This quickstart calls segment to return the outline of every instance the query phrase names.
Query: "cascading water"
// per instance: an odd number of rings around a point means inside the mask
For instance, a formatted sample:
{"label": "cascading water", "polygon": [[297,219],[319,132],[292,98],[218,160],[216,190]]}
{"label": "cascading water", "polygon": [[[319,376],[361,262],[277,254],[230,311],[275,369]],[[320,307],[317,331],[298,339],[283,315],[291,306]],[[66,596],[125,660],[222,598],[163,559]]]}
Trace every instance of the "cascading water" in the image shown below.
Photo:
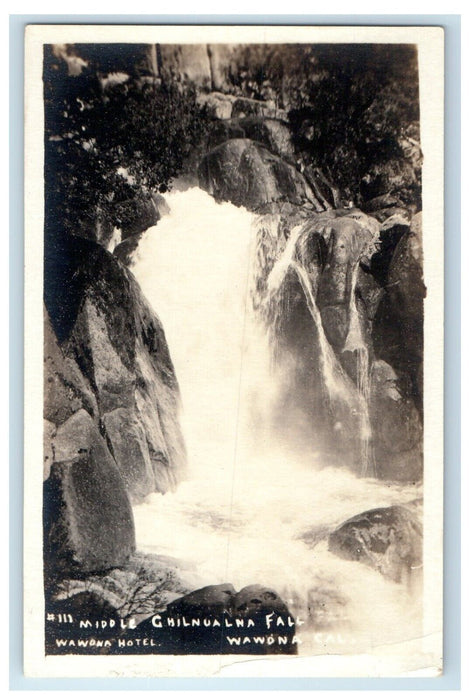
{"label": "cascading water", "polygon": [[[145,233],[134,256],[132,269],[151,305],[162,320],[182,394],[183,409],[182,425],[187,443],[190,478],[169,495],[154,494],[134,509],[138,548],[176,559],[189,588],[230,581],[237,589],[255,583],[272,587],[285,599],[292,613],[303,618],[301,653],[339,653],[366,649],[375,644],[398,640],[418,634],[419,618],[414,599],[405,585],[388,581],[380,573],[359,563],[341,559],[329,552],[324,536],[343,521],[367,509],[407,502],[421,495],[417,486],[392,484],[356,476],[349,470],[322,463],[321,455],[292,450],[279,426],[274,430],[270,414],[279,397],[278,375],[273,371],[271,337],[252,305],[253,281],[260,223],[251,213],[228,203],[219,204],[198,188],[167,195],[171,213]],[[318,310],[306,272],[294,261],[295,233],[276,250],[268,281],[264,281],[273,297],[289,268],[298,275],[320,338],[323,373],[329,392],[341,394],[344,384],[357,393],[356,388],[345,374],[323,334]]]}
{"label": "cascading water", "polygon": [[[308,272],[298,260],[297,251],[309,234],[309,229],[300,225],[293,229],[282,252],[272,267],[267,280],[265,297],[261,305],[267,310],[265,314],[276,335],[276,327],[280,324],[275,318],[290,312],[285,308],[286,282],[290,269],[295,272],[303,292],[306,304],[314,324],[315,337],[310,340],[318,355],[318,366],[324,393],[331,415],[338,418],[341,413],[355,417],[359,432],[360,448],[360,476],[374,475],[374,471],[369,469],[371,462],[371,432],[369,416],[370,387],[369,356],[367,345],[364,340],[355,298],[355,291],[357,283],[358,264],[354,267],[350,282],[349,327],[348,334],[344,347],[344,352],[352,352],[356,359],[356,381],[355,385],[342,366],[326,336],[320,311],[317,305],[314,285],[316,281],[315,268]],[[332,427],[342,425],[333,418]],[[272,343],[276,343],[275,336]]]}
{"label": "cascading water", "polygon": [[356,298],[356,291],[359,266],[359,260],[353,268],[350,285],[349,322],[348,334],[344,345],[343,352],[350,352],[356,354],[356,383],[360,398],[360,429],[361,451],[361,476],[376,475],[373,453],[371,427],[369,414],[370,396],[370,380],[369,351],[364,338],[357,307]]}
{"label": "cascading water", "polygon": [[321,316],[316,303],[310,280],[306,272],[298,263],[291,259],[289,265],[296,273],[304,293],[307,305],[315,325],[318,339],[319,355],[321,375],[328,398],[332,402],[339,400],[345,400],[351,392],[350,382],[335,355],[325,335],[322,322]]}

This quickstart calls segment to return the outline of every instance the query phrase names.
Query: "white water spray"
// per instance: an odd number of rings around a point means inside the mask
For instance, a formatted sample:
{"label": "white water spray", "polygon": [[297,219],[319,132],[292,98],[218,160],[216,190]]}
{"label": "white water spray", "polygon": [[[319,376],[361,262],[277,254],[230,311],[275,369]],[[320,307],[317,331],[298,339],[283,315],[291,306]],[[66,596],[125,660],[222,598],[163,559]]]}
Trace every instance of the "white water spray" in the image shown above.
{"label": "white water spray", "polygon": [[[182,423],[188,449],[190,480],[179,485],[176,493],[151,496],[134,510],[138,548],[176,558],[192,588],[230,581],[237,589],[255,583],[272,587],[285,598],[292,612],[304,617],[302,653],[344,652],[368,648],[372,644],[415,634],[416,617],[407,587],[385,580],[379,573],[359,563],[339,559],[328,551],[323,536],[344,520],[367,509],[409,501],[419,495],[417,487],[390,484],[356,477],[346,469],[334,468],[292,452],[283,441],[282,432],[273,433],[268,415],[276,400],[278,388],[271,372],[269,339],[265,328],[257,322],[248,300],[256,246],[257,224],[252,214],[230,204],[218,204],[204,192],[196,189],[168,195],[171,214],[145,233],[134,258],[133,271],[153,308],[162,320],[182,394],[184,413]],[[313,633],[323,629],[346,633],[345,642],[334,636],[318,643]],[[299,277],[314,314],[316,306],[302,271]],[[324,362],[329,366],[334,362],[325,337]],[[284,256],[292,263],[291,249]],[[275,271],[270,282],[274,289]]]}

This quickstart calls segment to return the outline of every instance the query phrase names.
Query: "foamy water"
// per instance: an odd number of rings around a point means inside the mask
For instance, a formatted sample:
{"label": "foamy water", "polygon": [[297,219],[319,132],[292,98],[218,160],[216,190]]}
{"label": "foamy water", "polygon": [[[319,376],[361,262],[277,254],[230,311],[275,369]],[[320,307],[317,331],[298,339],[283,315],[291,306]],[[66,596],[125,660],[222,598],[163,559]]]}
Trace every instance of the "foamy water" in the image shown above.
{"label": "foamy water", "polygon": [[[327,551],[327,533],[348,518],[370,508],[408,502],[420,495],[418,487],[392,484],[358,477],[345,468],[324,464],[313,446],[304,446],[294,454],[279,431],[271,430],[270,412],[277,395],[277,378],[271,373],[268,338],[264,328],[254,319],[249,298],[256,234],[253,214],[229,204],[219,204],[197,188],[167,195],[171,213],[144,234],[134,258],[133,271],[151,305],[162,320],[180,386],[184,410],[182,421],[187,446],[191,478],[179,486],[175,494],[153,495],[134,509],[138,548],[179,559],[187,582],[193,587],[230,581],[236,589],[255,583],[272,587],[286,600],[291,611],[306,621],[301,631],[304,653],[367,649],[379,643],[396,641],[419,635],[420,610],[415,595],[405,584],[395,584],[361,563],[342,560]],[[319,630],[330,636],[318,637]]]}

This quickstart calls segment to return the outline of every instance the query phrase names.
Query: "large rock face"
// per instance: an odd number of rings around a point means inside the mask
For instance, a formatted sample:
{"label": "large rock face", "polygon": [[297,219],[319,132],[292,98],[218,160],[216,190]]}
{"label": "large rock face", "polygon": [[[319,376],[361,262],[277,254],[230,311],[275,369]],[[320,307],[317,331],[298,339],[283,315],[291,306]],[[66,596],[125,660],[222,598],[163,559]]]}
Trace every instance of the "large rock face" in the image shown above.
{"label": "large rock face", "polygon": [[419,481],[422,476],[422,425],[418,408],[409,391],[404,388],[396,371],[388,364],[381,360],[375,360],[371,366],[370,415],[374,438],[376,472],[378,477],[390,480],[411,481]]}
{"label": "large rock face", "polygon": [[98,245],[72,238],[63,242],[60,255],[46,262],[50,267],[46,299],[52,323],[67,362],[80,369],[85,385],[93,388],[96,415],[130,496],[135,501],[156,490],[163,492],[175,486],[185,469],[185,450],[178,420],[179,398],[178,386],[160,321],[149,307],[132,275]]}
{"label": "large rock face", "polygon": [[134,530],[130,500],[117,466],[99,429],[99,413],[96,398],[89,382],[73,359],[64,355],[59,345],[46,312],[44,340],[44,427],[44,551],[48,571],[61,572],[87,572],[106,569],[124,563],[135,548]]}
{"label": "large rock face", "polygon": [[84,409],[80,409],[58,428],[53,439],[54,459],[44,491],[45,555],[54,570],[89,572],[104,570],[124,564],[135,549],[135,542],[132,512],[128,496],[118,469],[94,421]]}
{"label": "large rock face", "polygon": [[[326,255],[318,286],[317,300],[326,334],[334,347],[341,351],[345,348],[348,337],[352,337],[352,324],[351,311],[358,305],[357,294],[368,282],[359,273],[359,264],[370,257],[370,252],[378,234],[378,224],[369,216],[363,221],[358,213],[355,219],[352,211],[351,214],[320,223],[315,233],[321,235],[326,246]],[[361,295],[362,302],[367,299],[367,292]]]}
{"label": "large rock face", "polygon": [[420,412],[422,412],[423,391],[422,378],[423,350],[424,300],[426,293],[423,277],[421,219],[421,213],[412,218],[410,226],[401,237],[394,248],[386,275],[385,294],[378,309],[373,326],[373,338],[376,355],[392,366],[397,371],[402,387],[414,400]]}
{"label": "large rock face", "polygon": [[423,315],[423,300],[425,296],[425,288],[423,280],[422,235],[422,216],[420,212],[412,218],[409,232],[401,238],[397,245],[389,268],[388,279],[389,293],[393,309],[406,329],[411,330],[413,326],[422,325]]}
{"label": "large rock face", "polygon": [[76,362],[73,358],[65,356],[58,344],[56,336],[50,322],[49,316],[46,310],[44,317],[44,400],[43,408],[44,419],[52,424],[59,425],[63,423],[72,415],[80,409],[84,408],[92,417],[98,417],[98,408],[96,398],[89,381],[85,378]]}
{"label": "large rock face", "polygon": [[161,58],[161,62],[160,75],[166,80],[172,80],[178,82],[194,84],[201,88],[206,88],[210,89],[212,87],[211,66],[206,44],[181,44],[177,45],[161,44],[159,47]]}
{"label": "large rock face", "polygon": [[214,121],[209,138],[209,145],[213,148],[231,139],[240,138],[248,138],[262,145],[272,153],[283,158],[291,163],[295,163],[294,150],[292,143],[290,131],[286,124],[281,121],[275,119],[256,116]]}
{"label": "large rock face", "polygon": [[[266,113],[267,103],[244,112],[238,100],[230,99],[232,117],[214,121],[208,140],[209,150],[199,166],[199,185],[219,200],[228,201],[264,215],[259,226],[258,257],[259,265],[255,302],[271,329],[277,361],[285,364],[278,408],[274,411],[274,424],[298,445],[307,441],[365,473],[386,479],[416,481],[422,477],[422,341],[424,285],[422,279],[420,216],[410,221],[410,209],[401,205],[402,171],[390,166],[385,180],[376,191],[370,184],[368,192],[371,215],[352,207],[338,208],[338,193],[321,171],[308,166],[301,173],[294,165],[289,134],[283,123]],[[290,260],[283,260],[282,282],[275,293],[267,285],[273,266],[289,252]],[[410,186],[417,183],[410,173]]]}
{"label": "large rock face", "polygon": [[45,329],[44,475],[45,479],[45,550],[55,570],[90,572],[122,565],[135,547],[131,502],[140,500],[153,491],[164,492],[174,487],[185,471],[185,449],[178,420],[179,392],[163,330],[158,319],[150,309],[132,275],[98,244],[70,237],[46,248]]}
{"label": "large rock face", "polygon": [[256,211],[271,203],[289,202],[298,205],[309,203],[312,208],[317,205],[321,209],[310,188],[300,172],[292,166],[260,145],[248,139],[237,138],[225,142],[208,153],[203,159],[199,168],[199,185],[218,200],[229,201],[237,205]]}

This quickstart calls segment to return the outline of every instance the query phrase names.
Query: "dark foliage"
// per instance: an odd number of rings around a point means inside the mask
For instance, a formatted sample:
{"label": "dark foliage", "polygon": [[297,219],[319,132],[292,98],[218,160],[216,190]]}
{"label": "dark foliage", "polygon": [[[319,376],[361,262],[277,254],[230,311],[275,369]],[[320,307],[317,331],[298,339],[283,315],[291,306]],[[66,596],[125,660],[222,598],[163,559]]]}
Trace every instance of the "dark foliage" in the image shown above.
{"label": "dark foliage", "polygon": [[419,152],[419,106],[416,49],[410,45],[352,45],[327,45],[315,47],[316,60],[312,77],[299,105],[288,114],[295,144],[305,163],[321,168],[341,189],[344,197],[360,205],[361,201],[398,187],[410,201],[419,198],[419,157],[413,162],[411,151]]}
{"label": "dark foliage", "polygon": [[[80,53],[81,66],[78,74],[69,76],[66,62],[46,45],[44,68],[45,128],[46,225],[54,227],[59,226],[68,232],[80,230],[81,234],[94,239],[97,227],[123,227],[135,217],[152,191],[165,191],[179,172],[192,147],[201,139],[205,129],[204,112],[197,106],[195,91],[171,85],[165,85],[134,70],[131,74],[107,74],[110,68],[109,53],[104,47],[94,45]],[[125,51],[122,57],[123,66],[133,64]]]}

